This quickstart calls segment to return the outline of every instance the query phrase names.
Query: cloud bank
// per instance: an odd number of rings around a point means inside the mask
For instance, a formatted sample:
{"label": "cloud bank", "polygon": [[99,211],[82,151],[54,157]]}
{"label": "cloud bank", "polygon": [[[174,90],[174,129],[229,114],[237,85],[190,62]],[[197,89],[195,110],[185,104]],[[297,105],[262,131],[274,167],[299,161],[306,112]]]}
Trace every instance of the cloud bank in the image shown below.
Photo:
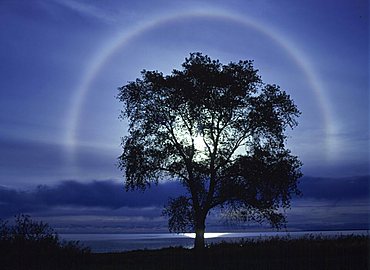
{"label": "cloud bank", "polygon": [[125,191],[123,183],[110,180],[104,181],[93,181],[88,183],[84,183],[75,181],[64,181],[57,185],[53,186],[41,185],[34,189],[29,191],[22,191],[8,188],[0,187],[0,212],[2,217],[5,218],[21,212],[26,212],[30,213],[55,207],[83,208],[98,208],[114,210],[124,207],[138,208],[147,207],[162,207],[167,201],[169,197],[176,197],[182,193],[182,187],[177,183],[169,183],[153,186],[144,192],[142,191]]}
{"label": "cloud bank", "polygon": [[[0,187],[0,218],[7,219],[19,213],[26,213],[43,219],[64,231],[72,232],[77,231],[97,231],[101,232],[110,231],[153,230],[153,228],[166,231],[166,219],[161,216],[161,209],[166,203],[169,197],[175,197],[183,193],[184,189],[179,183],[169,182],[154,186],[144,192],[140,191],[125,191],[123,183],[111,180],[84,182],[72,181],[65,181],[53,186],[41,185],[29,191]],[[368,212],[369,196],[369,176],[362,176],[358,177],[338,178],[325,178],[303,177],[299,185],[304,196],[292,199],[292,209],[287,212],[288,222],[288,228],[297,229],[344,229],[365,228],[369,226]],[[209,220],[210,226],[219,230],[225,230],[225,225],[213,215]],[[237,229],[244,229],[243,225]]]}

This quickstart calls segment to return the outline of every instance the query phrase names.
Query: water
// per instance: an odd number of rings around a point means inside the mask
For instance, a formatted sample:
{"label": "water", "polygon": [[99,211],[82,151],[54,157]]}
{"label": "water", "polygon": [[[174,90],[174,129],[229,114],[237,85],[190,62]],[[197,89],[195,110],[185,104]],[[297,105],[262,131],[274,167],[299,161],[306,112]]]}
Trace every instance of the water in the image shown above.
{"label": "water", "polygon": [[[65,240],[76,240],[85,246],[90,247],[92,252],[102,253],[107,252],[117,252],[141,249],[155,249],[173,246],[181,246],[187,248],[193,248],[194,236],[193,234],[182,234],[156,233],[154,234],[148,233],[146,234],[60,234],[60,237]],[[344,235],[367,235],[369,234],[367,230],[348,230],[344,231],[311,231],[289,232],[245,232],[205,233],[206,243],[215,243],[223,241],[238,241],[242,239],[252,239],[267,238],[275,236],[284,237],[288,236],[292,238],[298,238],[308,234],[315,235],[329,236]]]}

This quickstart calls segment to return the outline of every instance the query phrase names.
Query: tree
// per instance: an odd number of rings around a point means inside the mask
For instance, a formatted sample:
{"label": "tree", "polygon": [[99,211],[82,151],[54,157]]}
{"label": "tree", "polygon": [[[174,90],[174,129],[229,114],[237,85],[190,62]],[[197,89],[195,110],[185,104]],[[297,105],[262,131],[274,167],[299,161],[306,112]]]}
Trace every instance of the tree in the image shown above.
{"label": "tree", "polygon": [[288,208],[292,194],[298,194],[297,181],[301,176],[300,167],[302,163],[285,148],[286,137],[285,132],[287,127],[294,128],[297,124],[296,118],[301,114],[290,97],[276,85],[264,84],[253,65],[253,61],[241,61],[224,65],[220,62],[200,53],[192,53],[182,65],[182,70],[173,70],[171,75],[164,76],[161,72],[142,70],[142,78],[118,88],[119,92],[117,98],[125,105],[120,117],[128,119],[128,135],[122,139],[123,152],[119,159],[119,167],[125,174],[125,185],[127,190],[145,189],[165,178],[180,181],[186,190],[186,195],[170,199],[163,213],[169,217],[169,231],[176,232],[196,231],[195,248],[201,250],[204,246],[205,219],[212,209],[219,208],[231,218],[243,221],[252,220],[260,222],[267,221],[277,228],[286,223],[282,210]]}
{"label": "tree", "polygon": [[32,220],[28,215],[18,214],[11,226],[8,222],[0,219],[0,261],[1,269],[83,269],[82,264],[90,251],[89,249],[80,245],[78,241],[62,241],[52,227],[46,223]]}

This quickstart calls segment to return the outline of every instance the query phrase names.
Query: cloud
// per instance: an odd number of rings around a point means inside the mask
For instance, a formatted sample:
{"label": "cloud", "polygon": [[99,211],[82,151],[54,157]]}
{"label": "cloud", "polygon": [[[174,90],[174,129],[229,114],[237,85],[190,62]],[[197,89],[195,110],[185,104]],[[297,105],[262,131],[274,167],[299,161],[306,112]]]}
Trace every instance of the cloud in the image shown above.
{"label": "cloud", "polygon": [[303,177],[299,185],[299,187],[303,194],[303,198],[308,198],[321,199],[332,200],[339,201],[337,200],[363,199],[369,197],[370,187],[370,176],[358,176],[356,177],[334,178],[305,177]]}
{"label": "cloud", "polygon": [[102,21],[107,23],[111,23],[115,21],[115,19],[112,14],[109,14],[104,10],[95,6],[80,1],[66,0],[55,0],[56,3],[64,7],[72,10],[80,14],[101,20]]}
{"label": "cloud", "polygon": [[[144,192],[140,191],[125,192],[123,182],[109,180],[99,181],[82,182],[74,181],[63,181],[55,185],[41,185],[28,191],[12,188],[0,187],[0,218],[9,218],[19,213],[26,213],[52,224],[60,232],[99,232],[166,231],[167,222],[165,217],[161,217],[161,211],[169,197],[175,197],[183,193],[185,189],[177,182],[168,182],[153,186]],[[359,177],[339,178],[322,178],[304,177],[299,185],[304,197],[293,199],[291,209],[287,211],[288,229],[310,230],[315,229],[341,229],[368,228],[369,179],[368,175]],[[230,230],[230,226],[223,223],[216,211],[207,218],[207,229]],[[257,224],[247,224],[245,228],[251,228]]]}
{"label": "cloud", "polygon": [[145,192],[139,191],[126,192],[123,183],[112,181],[95,181],[88,183],[82,183],[74,181],[65,181],[60,184],[52,188],[45,186],[40,187],[35,191],[35,196],[44,202],[50,205],[71,205],[91,207],[102,207],[116,209],[124,206],[129,207],[143,207],[163,205],[167,201],[168,197],[176,195],[181,193],[181,187],[176,183],[167,183],[152,187]]}
{"label": "cloud", "polygon": [[23,212],[31,213],[36,211],[45,210],[55,207],[69,207],[71,211],[74,207],[79,208],[83,207],[88,208],[118,209],[124,207],[134,208],[157,207],[162,207],[167,201],[169,197],[175,197],[182,193],[182,187],[177,183],[167,183],[154,186],[146,191],[132,191],[126,192],[123,183],[109,181],[94,181],[87,183],[83,183],[75,181],[64,181],[57,185],[53,186],[42,185],[30,191],[21,191],[4,187],[0,187],[0,212],[2,217],[8,217],[15,214]]}
{"label": "cloud", "polygon": [[[161,207],[166,204],[169,197],[176,197],[184,192],[183,186],[176,182],[168,182],[153,186],[145,191],[125,191],[123,182],[110,180],[100,181],[80,182],[79,181],[62,181],[58,184],[54,185],[40,185],[33,189],[26,191],[13,188],[0,187],[0,212],[3,217],[22,212],[30,212],[48,209],[54,207],[82,208],[118,209],[124,207],[132,208]],[[320,201],[329,206],[339,203],[344,203],[352,201],[367,201],[369,196],[369,176],[359,176],[361,177],[337,178],[323,178],[303,177],[300,183],[299,187],[303,194],[302,198],[295,198],[294,202],[307,201]]]}
{"label": "cloud", "polygon": [[359,176],[355,177],[329,178],[303,177],[299,185],[299,187],[303,194],[302,197],[293,199],[291,209],[287,212],[288,218],[288,227],[292,229],[307,230],[331,230],[354,229],[367,229],[369,225],[369,196],[370,192],[369,185],[370,176]]}
{"label": "cloud", "polygon": [[[0,137],[0,147],[1,151],[0,160],[0,178],[1,184],[13,187],[22,188],[33,186],[37,184],[44,184],[59,183],[61,179],[91,179],[96,177],[102,179],[110,179],[118,177],[120,173],[116,166],[118,153],[107,151],[106,149],[97,147],[78,147],[76,155],[76,160],[71,165],[69,149],[64,145],[55,143],[30,140],[12,139]],[[117,146],[118,151],[120,146]]]}

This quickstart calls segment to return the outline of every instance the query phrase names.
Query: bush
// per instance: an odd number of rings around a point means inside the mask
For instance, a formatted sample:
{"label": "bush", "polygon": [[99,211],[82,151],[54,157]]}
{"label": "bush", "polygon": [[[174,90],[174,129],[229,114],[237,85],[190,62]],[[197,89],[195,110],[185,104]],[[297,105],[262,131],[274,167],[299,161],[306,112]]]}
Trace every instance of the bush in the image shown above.
{"label": "bush", "polygon": [[86,248],[81,246],[78,242],[71,242],[61,241],[55,231],[46,223],[34,221],[27,215],[20,215],[16,216],[14,225],[9,225],[8,222],[0,220],[0,261],[1,269],[75,269],[79,269],[78,267],[90,251]]}

